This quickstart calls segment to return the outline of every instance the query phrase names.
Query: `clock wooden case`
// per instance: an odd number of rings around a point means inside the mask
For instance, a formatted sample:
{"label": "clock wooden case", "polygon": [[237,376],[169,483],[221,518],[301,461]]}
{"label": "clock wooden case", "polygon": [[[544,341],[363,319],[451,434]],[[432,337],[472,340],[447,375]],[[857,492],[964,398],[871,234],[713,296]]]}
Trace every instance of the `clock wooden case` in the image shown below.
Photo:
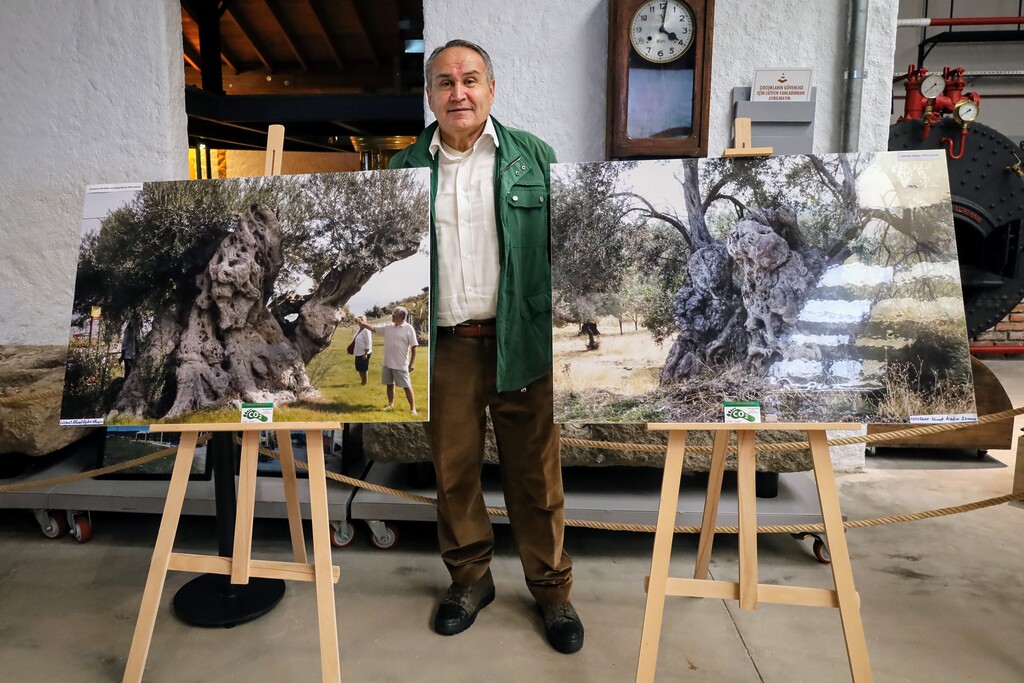
{"label": "clock wooden case", "polygon": [[686,157],[707,156],[707,151],[714,0],[609,0],[609,45],[607,113],[607,149],[609,158],[666,157]]}

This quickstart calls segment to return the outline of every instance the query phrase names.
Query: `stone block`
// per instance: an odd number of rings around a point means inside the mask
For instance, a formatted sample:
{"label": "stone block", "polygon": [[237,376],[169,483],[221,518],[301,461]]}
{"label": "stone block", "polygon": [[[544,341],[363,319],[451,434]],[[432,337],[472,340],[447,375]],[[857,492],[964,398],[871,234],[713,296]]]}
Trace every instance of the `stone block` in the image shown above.
{"label": "stone block", "polygon": [[[408,463],[430,461],[430,456],[423,427],[419,424],[403,423],[370,423],[361,426],[365,454],[371,460]],[[563,443],[561,454],[563,466],[627,466],[664,467],[664,451],[644,452],[569,445]],[[562,426],[562,438],[635,444],[651,444],[663,446],[667,443],[667,432],[648,431],[646,424],[587,424]],[[757,471],[786,472],[811,470],[812,464],[809,449],[803,448],[791,452],[777,453],[759,453],[757,457]],[[863,466],[863,445],[846,446],[842,454],[832,453],[838,471],[860,470]],[[772,443],[806,441],[806,436],[802,431],[763,431],[758,437],[758,443]],[[709,471],[710,453],[688,453],[683,468],[688,471]],[[712,431],[689,432],[687,446],[711,447],[713,440]],[[489,420],[485,444],[485,463],[498,463],[496,444]],[[735,470],[735,454],[727,458],[727,469]],[[834,436],[848,436],[855,432],[841,432]]]}
{"label": "stone block", "polygon": [[22,453],[35,456],[49,454],[83,437],[94,428],[60,427],[59,420],[64,381],[64,373],[67,350],[66,346],[0,345],[0,453]]}

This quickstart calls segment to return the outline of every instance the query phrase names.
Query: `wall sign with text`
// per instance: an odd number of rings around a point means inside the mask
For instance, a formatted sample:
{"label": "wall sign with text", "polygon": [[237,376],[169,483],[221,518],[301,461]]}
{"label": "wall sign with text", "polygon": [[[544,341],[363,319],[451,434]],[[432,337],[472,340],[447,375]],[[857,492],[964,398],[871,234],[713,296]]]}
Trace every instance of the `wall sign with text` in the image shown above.
{"label": "wall sign with text", "polygon": [[812,68],[792,68],[790,69],[759,69],[755,71],[751,92],[750,101],[779,101],[805,102],[810,100],[812,73]]}

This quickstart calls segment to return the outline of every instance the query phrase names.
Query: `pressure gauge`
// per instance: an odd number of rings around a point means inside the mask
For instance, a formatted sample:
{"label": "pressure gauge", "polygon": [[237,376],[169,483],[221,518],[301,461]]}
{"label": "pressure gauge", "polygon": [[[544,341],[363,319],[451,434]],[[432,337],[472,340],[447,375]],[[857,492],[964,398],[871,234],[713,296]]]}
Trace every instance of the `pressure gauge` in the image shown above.
{"label": "pressure gauge", "polygon": [[934,99],[943,93],[945,89],[945,80],[942,75],[937,73],[928,75],[921,81],[920,90],[921,94],[927,99]]}
{"label": "pressure gauge", "polygon": [[966,125],[976,120],[979,113],[979,105],[974,101],[967,99],[962,99],[954,106],[953,117],[958,123]]}

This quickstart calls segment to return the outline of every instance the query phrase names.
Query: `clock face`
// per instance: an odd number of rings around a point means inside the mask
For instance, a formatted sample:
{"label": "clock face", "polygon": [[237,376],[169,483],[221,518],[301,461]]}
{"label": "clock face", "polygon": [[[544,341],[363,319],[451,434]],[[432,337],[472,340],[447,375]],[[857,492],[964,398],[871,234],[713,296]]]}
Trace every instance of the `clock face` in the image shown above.
{"label": "clock face", "polygon": [[632,45],[638,55],[648,61],[655,63],[669,63],[681,57],[692,47],[694,35],[694,17],[689,7],[680,0],[652,0],[641,5],[633,15],[630,27],[630,37]]}
{"label": "clock face", "polygon": [[609,47],[608,98],[607,102],[608,156],[614,158],[707,156],[708,125],[714,12],[715,0],[607,0],[609,14],[608,29]]}

